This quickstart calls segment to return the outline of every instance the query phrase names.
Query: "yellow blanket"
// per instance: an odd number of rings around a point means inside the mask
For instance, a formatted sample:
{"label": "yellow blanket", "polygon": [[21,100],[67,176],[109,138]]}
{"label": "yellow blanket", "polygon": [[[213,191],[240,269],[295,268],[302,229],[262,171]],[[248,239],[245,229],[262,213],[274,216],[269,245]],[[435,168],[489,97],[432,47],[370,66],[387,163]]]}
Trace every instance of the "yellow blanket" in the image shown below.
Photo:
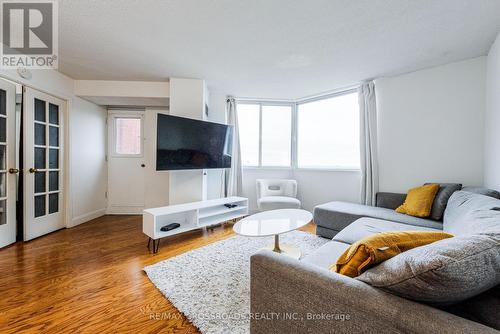
{"label": "yellow blanket", "polygon": [[379,233],[369,236],[358,241],[351,245],[339,258],[336,264],[331,266],[330,270],[351,277],[356,277],[369,268],[401,253],[410,249],[424,245],[447,238],[453,237],[452,235],[442,232],[405,231],[407,232],[387,232]]}

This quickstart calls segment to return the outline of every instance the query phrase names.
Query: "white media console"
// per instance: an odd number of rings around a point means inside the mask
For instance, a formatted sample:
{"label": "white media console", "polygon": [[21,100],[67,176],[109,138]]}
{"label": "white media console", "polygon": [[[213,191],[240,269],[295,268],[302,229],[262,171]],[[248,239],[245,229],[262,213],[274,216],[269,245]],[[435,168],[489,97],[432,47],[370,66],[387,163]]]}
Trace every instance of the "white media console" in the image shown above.
{"label": "white media console", "polygon": [[[223,223],[227,221],[248,215],[248,199],[241,197],[229,197],[224,198],[174,205],[143,210],[143,233],[149,236],[148,249],[153,239],[153,252],[157,253],[159,245],[159,239],[188,231],[202,228]],[[179,227],[169,231],[160,231],[161,227],[165,226],[172,223],[179,223]],[[229,208],[224,205],[237,205]]]}

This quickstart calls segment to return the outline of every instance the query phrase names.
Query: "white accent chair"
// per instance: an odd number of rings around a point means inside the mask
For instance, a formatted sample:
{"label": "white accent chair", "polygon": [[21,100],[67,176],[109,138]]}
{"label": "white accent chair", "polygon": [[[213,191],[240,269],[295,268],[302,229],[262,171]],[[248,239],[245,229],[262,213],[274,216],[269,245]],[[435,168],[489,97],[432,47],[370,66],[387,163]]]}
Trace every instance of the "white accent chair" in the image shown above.
{"label": "white accent chair", "polygon": [[301,203],[297,198],[297,183],[295,180],[277,179],[256,179],[257,187],[257,203],[259,211],[266,211],[270,210],[291,208],[298,209],[301,207]]}

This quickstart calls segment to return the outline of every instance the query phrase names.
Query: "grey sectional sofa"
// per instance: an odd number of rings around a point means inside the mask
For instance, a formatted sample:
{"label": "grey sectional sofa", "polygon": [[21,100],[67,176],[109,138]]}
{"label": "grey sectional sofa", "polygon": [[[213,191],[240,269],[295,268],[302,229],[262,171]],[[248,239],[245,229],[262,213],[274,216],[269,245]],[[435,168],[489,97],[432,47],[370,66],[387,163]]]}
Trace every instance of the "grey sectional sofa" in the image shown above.
{"label": "grey sectional sofa", "polygon": [[404,202],[406,194],[384,193],[378,193],[376,197],[376,207],[373,207],[360,204],[343,202],[332,202],[317,206],[314,210],[314,220],[317,226],[317,234],[323,237],[331,239],[345,228],[358,219],[368,217],[409,225],[438,229],[442,229],[442,222],[414,217],[404,214],[398,213],[394,210]]}
{"label": "grey sectional sofa", "polygon": [[[499,333],[495,328],[500,329],[500,290],[498,286],[472,299],[450,306],[437,308],[400,297],[371,286],[361,281],[332,272],[327,270],[352,243],[370,234],[387,231],[422,230],[426,231],[453,230],[454,235],[472,233],[500,233],[500,200],[482,195],[461,191],[462,196],[452,196],[456,201],[454,210],[445,210],[444,222],[417,218],[397,213],[393,210],[404,201],[405,195],[381,193],[377,197],[377,207],[341,202],[333,202],[318,206],[314,211],[314,219],[317,226],[317,234],[332,240],[301,260],[296,260],[268,251],[261,251],[251,257],[251,311],[255,316],[251,318],[251,333],[463,333]],[[464,198],[474,198],[470,206]],[[465,215],[473,219],[461,219]]]}

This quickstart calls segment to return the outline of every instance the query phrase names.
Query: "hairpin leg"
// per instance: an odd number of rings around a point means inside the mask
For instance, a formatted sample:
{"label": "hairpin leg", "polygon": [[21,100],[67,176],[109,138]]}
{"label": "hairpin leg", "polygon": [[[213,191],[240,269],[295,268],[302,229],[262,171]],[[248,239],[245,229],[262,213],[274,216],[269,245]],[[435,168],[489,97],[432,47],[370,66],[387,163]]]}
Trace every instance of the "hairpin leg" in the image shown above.
{"label": "hairpin leg", "polygon": [[160,239],[154,240],[156,239],[149,238],[148,240],[148,244],[147,246],[148,250],[151,250],[150,245],[151,247],[151,241],[153,241],[152,246],[152,250],[155,255],[158,252],[160,243]]}
{"label": "hairpin leg", "polygon": [[159,248],[160,244],[160,240],[162,239],[158,239],[157,241],[156,239],[156,249],[155,246],[155,240],[153,240],[153,252],[154,254],[158,253]]}

